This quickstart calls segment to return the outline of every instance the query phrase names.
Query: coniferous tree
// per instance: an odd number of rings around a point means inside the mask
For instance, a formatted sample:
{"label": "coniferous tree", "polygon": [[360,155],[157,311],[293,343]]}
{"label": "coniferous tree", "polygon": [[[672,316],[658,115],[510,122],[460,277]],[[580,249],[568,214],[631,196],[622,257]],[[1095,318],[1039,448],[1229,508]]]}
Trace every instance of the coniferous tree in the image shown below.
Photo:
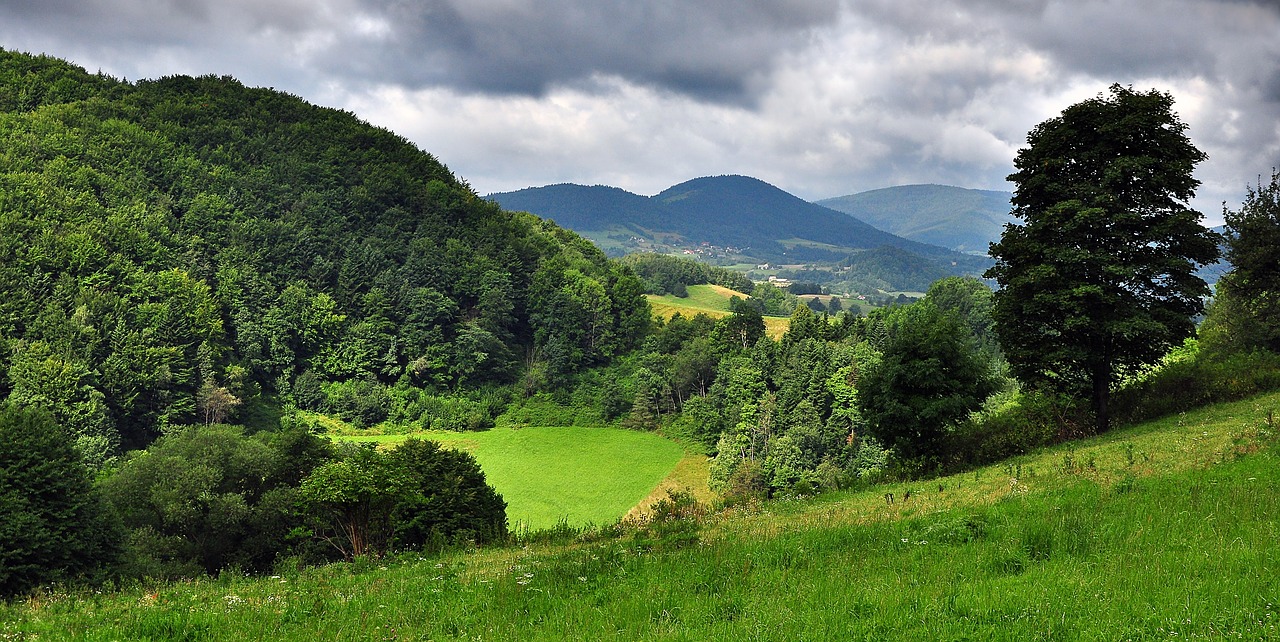
{"label": "coniferous tree", "polygon": [[44,584],[93,576],[104,572],[118,555],[119,528],[102,501],[68,431],[61,427],[49,413],[37,408],[0,407],[0,597],[16,596]]}

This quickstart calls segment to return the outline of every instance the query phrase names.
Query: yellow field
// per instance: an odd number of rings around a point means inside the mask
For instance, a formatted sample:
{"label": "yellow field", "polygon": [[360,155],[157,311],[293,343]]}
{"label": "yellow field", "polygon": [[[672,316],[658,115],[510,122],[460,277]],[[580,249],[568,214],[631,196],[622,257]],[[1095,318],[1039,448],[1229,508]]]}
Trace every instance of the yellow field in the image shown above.
{"label": "yellow field", "polygon": [[[730,315],[729,302],[733,295],[745,299],[750,296],[716,284],[688,286],[689,297],[681,298],[671,295],[646,295],[656,317],[669,319],[678,312],[686,318],[702,313],[714,318],[720,318]],[[766,332],[771,338],[778,339],[786,332],[789,326],[789,318],[765,316],[764,320]]]}

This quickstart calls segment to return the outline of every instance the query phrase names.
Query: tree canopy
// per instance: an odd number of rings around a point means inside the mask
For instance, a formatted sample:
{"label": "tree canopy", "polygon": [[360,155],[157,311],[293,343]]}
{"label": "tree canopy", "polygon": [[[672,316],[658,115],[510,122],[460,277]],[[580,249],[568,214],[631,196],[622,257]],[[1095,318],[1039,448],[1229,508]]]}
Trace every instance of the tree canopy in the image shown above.
{"label": "tree canopy", "polygon": [[1209,287],[1195,273],[1195,267],[1218,259],[1217,235],[1200,225],[1202,216],[1188,205],[1199,183],[1191,173],[1206,156],[1186,136],[1186,125],[1172,112],[1173,96],[1157,91],[1140,92],[1114,84],[1110,92],[1068,107],[1063,113],[1034,127],[1015,160],[1013,212],[1022,224],[1009,224],[990,252],[997,262],[986,274],[999,282],[993,312],[1002,348],[1016,375],[1030,385],[1091,396],[1099,429],[1108,426],[1107,399],[1118,376],[1159,360],[1173,344],[1194,333],[1192,317],[1201,311]]}
{"label": "tree canopy", "polygon": [[901,458],[923,465],[940,461],[946,443],[947,429],[979,407],[985,398],[995,390],[996,383],[987,364],[977,353],[970,332],[963,326],[957,313],[941,311],[930,299],[895,309],[887,316],[888,338],[881,359],[869,368],[860,384],[857,397],[859,408],[873,436],[896,451]]}
{"label": "tree canopy", "polygon": [[88,471],[67,432],[44,410],[6,405],[0,408],[0,598],[10,597],[50,583],[103,574],[119,553],[119,528],[106,509]]}
{"label": "tree canopy", "polygon": [[1241,209],[1234,211],[1224,208],[1224,217],[1227,225],[1226,244],[1226,258],[1233,268],[1219,281],[1214,313],[1206,323],[1212,330],[1213,339],[1235,350],[1244,351],[1261,348],[1280,353],[1280,261],[1275,254],[1280,246],[1280,171],[1273,170],[1269,183],[1249,188]]}

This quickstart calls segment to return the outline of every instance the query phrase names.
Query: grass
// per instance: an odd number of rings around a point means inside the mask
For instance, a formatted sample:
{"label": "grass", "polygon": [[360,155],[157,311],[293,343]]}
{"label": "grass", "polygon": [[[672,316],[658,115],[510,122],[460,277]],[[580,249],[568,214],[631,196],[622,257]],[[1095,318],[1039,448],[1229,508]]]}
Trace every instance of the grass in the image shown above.
{"label": "grass", "polygon": [[688,297],[678,297],[672,294],[660,295],[646,295],[656,312],[660,306],[664,309],[668,307],[681,311],[690,310],[706,313],[713,316],[726,316],[730,313],[729,302],[732,297],[736,296],[743,299],[747,299],[751,296],[719,285],[708,284],[687,286]]}
{"label": "grass", "polygon": [[363,560],[256,580],[227,574],[217,580],[138,587],[107,594],[49,592],[0,609],[0,639],[161,640],[325,639],[612,640],[1033,640],[1280,639],[1280,524],[1280,451],[1273,426],[1263,425],[1268,412],[1280,406],[1280,393],[1242,402],[1220,405],[941,480],[884,486],[736,509],[711,517],[690,545],[666,547],[641,538],[585,538],[569,544],[541,544],[391,560]]}
{"label": "grass", "polygon": [[[637,505],[676,468],[683,456],[683,447],[656,434],[618,429],[586,427],[539,427],[518,429],[498,428],[487,431],[466,433],[434,431],[412,435],[438,441],[447,446],[467,451],[475,456],[490,483],[508,502],[508,519],[513,529],[547,529],[561,522],[574,527],[611,524]],[[409,435],[348,436],[341,439],[393,444],[406,439]]]}
{"label": "grass", "polygon": [[[729,301],[733,295],[746,299],[748,295],[721,286],[708,284],[688,286],[689,296],[684,298],[669,294],[665,295],[646,295],[655,316],[668,320],[677,313],[687,317],[693,317],[700,313],[716,318],[726,317],[730,314]],[[765,316],[764,320],[767,334],[776,340],[784,335],[789,327],[789,317],[773,317]]]}

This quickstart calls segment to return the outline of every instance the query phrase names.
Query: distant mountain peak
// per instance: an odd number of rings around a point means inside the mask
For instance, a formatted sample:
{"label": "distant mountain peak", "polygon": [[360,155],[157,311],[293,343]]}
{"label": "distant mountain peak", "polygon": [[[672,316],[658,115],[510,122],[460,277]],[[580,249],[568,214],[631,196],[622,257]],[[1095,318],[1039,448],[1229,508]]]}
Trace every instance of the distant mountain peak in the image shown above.
{"label": "distant mountain peak", "polygon": [[1015,221],[1010,212],[1011,193],[992,190],[981,190],[934,184],[915,184],[876,189],[850,195],[817,201],[817,204],[839,211],[906,238],[969,253],[985,254],[991,242],[997,241],[1006,223]]}
{"label": "distant mountain peak", "polygon": [[842,261],[851,255],[883,248],[894,248],[911,254],[926,262],[943,264],[948,271],[977,270],[970,259],[946,249],[897,236],[848,215],[802,199],[760,179],[741,175],[723,175],[692,178],[648,198],[615,188],[558,185],[489,195],[504,208],[531,212],[584,235],[612,253],[644,251],[681,252],[706,256],[707,246],[718,257],[787,264]]}

